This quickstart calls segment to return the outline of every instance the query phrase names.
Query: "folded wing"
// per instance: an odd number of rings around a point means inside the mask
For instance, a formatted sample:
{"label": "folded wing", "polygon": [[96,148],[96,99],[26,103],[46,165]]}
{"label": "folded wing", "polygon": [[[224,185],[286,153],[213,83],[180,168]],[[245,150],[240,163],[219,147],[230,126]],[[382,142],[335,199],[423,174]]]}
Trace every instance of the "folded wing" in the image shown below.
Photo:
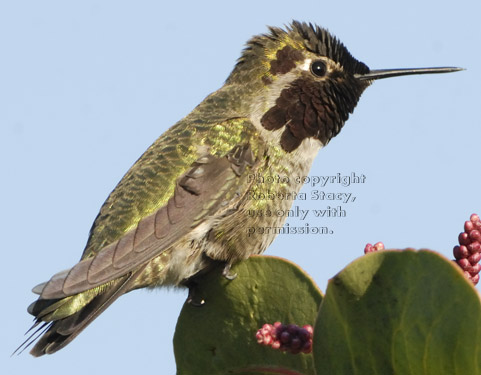
{"label": "folded wing", "polygon": [[224,158],[207,155],[198,159],[187,172],[177,182],[174,193],[165,206],[139,221],[138,225],[116,241],[106,246],[96,255],[81,261],[71,269],[55,275],[47,282],[36,287],[34,291],[40,294],[40,299],[54,299],[63,298],[98,286],[127,274],[161,253],[190,232],[208,217],[219,217],[232,208],[246,194],[246,184],[245,169],[255,165],[254,156],[250,146],[247,144],[234,147]]}

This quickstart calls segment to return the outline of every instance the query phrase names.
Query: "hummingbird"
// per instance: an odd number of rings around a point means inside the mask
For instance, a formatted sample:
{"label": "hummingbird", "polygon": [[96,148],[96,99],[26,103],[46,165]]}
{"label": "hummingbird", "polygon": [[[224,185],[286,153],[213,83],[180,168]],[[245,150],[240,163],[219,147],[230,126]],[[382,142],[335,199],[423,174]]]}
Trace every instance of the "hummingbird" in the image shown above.
{"label": "hummingbird", "polygon": [[[283,226],[286,217],[274,215],[249,215],[249,210],[277,212],[288,210],[294,201],[287,199],[267,199],[272,189],[277,194],[297,193],[302,185],[295,182],[308,175],[312,163],[321,148],[337,135],[356,106],[362,92],[376,80],[405,75],[455,72],[463,69],[452,67],[372,70],[352,56],[344,45],[324,28],[308,23],[294,21],[284,28],[270,27],[268,33],[252,37],[247,43],[233,70],[221,88],[208,96],[189,114],[171,127],[154,142],[126,173],[102,206],[91,228],[86,246],[79,262],[70,269],[56,274],[48,281],[32,288],[39,298],[28,307],[28,312],[34,316],[33,334],[19,347],[23,350],[35,342],[30,352],[34,356],[51,354],[65,347],[98,316],[120,296],[135,289],[168,286],[193,288],[196,275],[209,270],[213,264],[224,264],[224,277],[235,278],[230,272],[231,265],[266,250]],[[274,184],[259,183],[259,178],[268,179],[274,176],[285,176]]]}

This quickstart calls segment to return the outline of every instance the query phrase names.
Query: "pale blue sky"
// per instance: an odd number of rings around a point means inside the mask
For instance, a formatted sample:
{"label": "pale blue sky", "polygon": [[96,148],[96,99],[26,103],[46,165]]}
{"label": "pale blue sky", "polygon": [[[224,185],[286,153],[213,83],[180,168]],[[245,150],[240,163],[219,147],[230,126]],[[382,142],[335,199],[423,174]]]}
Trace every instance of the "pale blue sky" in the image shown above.
{"label": "pale blue sky", "polygon": [[[323,191],[354,193],[357,201],[344,205],[348,217],[327,220],[309,219],[311,225],[328,225],[336,231],[332,236],[279,236],[266,253],[285,257],[301,265],[324,290],[328,279],[362,253],[366,242],[383,241],[388,248],[428,247],[449,256],[464,222],[473,211],[481,214],[479,148],[481,137],[481,56],[480,1],[474,0],[444,1],[440,0],[368,1],[314,1],[170,2],[164,6],[160,1],[83,1],[4,1],[0,3],[0,93],[1,227],[3,256],[0,363],[1,374],[49,374],[69,368],[69,374],[131,373],[138,370],[162,374],[175,374],[172,338],[178,313],[186,296],[186,291],[133,292],[119,299],[68,347],[54,355],[35,359],[26,354],[9,358],[32,321],[25,308],[34,298],[30,288],[79,260],[89,230],[101,204],[128,168],[160,134],[182,117],[226,79],[249,36],[267,31],[265,25],[281,26],[293,19],[313,22],[326,27],[344,42],[353,55],[373,69],[434,66],[461,66],[468,70],[454,74],[398,78],[380,81],[368,89],[341,133],[318,156],[310,174],[319,176],[353,172],[366,174],[366,184],[345,188],[336,185]],[[304,209],[325,208],[326,202],[309,201],[294,203]],[[289,219],[291,226],[305,223]]]}

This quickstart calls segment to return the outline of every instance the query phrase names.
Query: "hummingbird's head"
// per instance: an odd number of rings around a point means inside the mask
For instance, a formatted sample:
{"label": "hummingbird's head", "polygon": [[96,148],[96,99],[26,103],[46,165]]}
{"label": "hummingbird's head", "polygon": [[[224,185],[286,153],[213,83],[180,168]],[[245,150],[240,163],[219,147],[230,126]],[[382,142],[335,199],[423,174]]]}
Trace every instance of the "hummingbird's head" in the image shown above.
{"label": "hummingbird's head", "polygon": [[350,114],[354,109],[363,91],[372,82],[368,80],[358,80],[354,76],[369,73],[369,68],[363,63],[355,59],[341,42],[324,29],[313,25],[294,21],[286,30],[271,27],[269,34],[252,37],[227,82],[233,84],[236,80],[245,84],[254,81],[260,92],[253,111],[258,113],[260,123],[265,130],[280,133],[280,145],[287,153],[295,150],[305,138],[317,138],[324,146],[332,138],[337,135]]}
{"label": "hummingbird's head", "polygon": [[311,138],[319,140],[322,145],[326,145],[340,130],[354,109],[363,91],[376,79],[408,74],[430,73],[453,71],[453,68],[438,68],[402,70],[380,70],[372,71],[363,63],[355,59],[341,42],[326,30],[314,25],[294,21],[285,30],[271,26],[270,33],[253,37],[248,43],[241,57],[226,83],[244,87],[243,91],[254,96],[253,105],[249,110],[258,126],[264,131],[271,132],[285,152],[290,152],[298,148],[304,139]]}

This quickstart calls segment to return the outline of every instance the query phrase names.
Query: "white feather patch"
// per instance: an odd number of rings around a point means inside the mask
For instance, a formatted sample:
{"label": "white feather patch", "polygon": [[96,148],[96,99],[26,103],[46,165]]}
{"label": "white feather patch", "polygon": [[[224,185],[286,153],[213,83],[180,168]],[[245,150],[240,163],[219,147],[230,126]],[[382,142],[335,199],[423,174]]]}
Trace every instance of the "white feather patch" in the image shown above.
{"label": "white feather patch", "polygon": [[305,70],[303,71],[308,71],[310,70],[310,66],[312,61],[312,59],[308,58],[309,59],[305,59],[303,64],[301,66],[300,64],[300,69]]}

